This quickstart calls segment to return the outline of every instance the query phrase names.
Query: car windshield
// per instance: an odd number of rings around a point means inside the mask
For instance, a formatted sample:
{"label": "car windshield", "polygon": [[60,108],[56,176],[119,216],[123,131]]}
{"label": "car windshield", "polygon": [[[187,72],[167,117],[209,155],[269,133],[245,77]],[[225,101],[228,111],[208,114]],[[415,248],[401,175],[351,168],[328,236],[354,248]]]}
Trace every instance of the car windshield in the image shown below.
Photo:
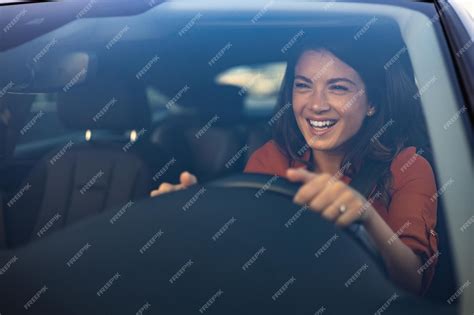
{"label": "car windshield", "polygon": [[[286,143],[285,149],[303,164],[315,157],[306,143],[310,134],[320,137],[335,124],[358,128],[353,119],[343,120],[344,115],[355,114],[361,100],[367,100],[367,116],[379,117],[378,128],[366,130],[366,143],[372,143],[380,155],[397,152],[406,158],[395,166],[402,177],[412,166],[421,172],[420,159],[426,162],[434,176],[434,191],[426,190],[436,217],[422,216],[427,227],[426,241],[418,250],[426,271],[438,256],[437,229],[445,229],[442,197],[464,172],[439,159],[446,151],[439,139],[454,139],[451,131],[464,121],[466,108],[450,52],[434,4],[405,1],[401,4],[335,2],[283,2],[241,3],[234,12],[228,4],[185,1],[144,1],[145,5],[101,3],[93,0],[81,2],[45,3],[0,7],[0,117],[3,122],[1,131],[2,187],[8,248],[14,249],[30,244],[68,226],[108,210],[114,210],[115,220],[136,201],[148,199],[150,192],[164,183],[179,183],[182,171],[188,171],[197,176],[199,183],[206,183],[248,170],[266,169],[266,163],[249,163],[253,154],[270,141]],[[393,243],[401,234],[418,242],[409,227],[421,218],[396,219],[392,217]],[[302,131],[302,137],[291,140],[278,134],[280,123],[291,112],[294,126]],[[339,169],[340,175],[351,179],[351,169],[364,161],[349,160]],[[364,133],[359,132],[347,144],[357,157]],[[433,290],[424,292],[428,297],[436,297],[444,279],[429,279]],[[341,103],[339,111],[317,111],[325,105],[337,107]],[[306,102],[311,102],[316,112],[306,112]],[[387,201],[397,193],[387,189]],[[447,290],[457,290],[453,281]],[[453,272],[454,266],[449,265],[445,272]],[[394,215],[387,212],[384,220]]]}

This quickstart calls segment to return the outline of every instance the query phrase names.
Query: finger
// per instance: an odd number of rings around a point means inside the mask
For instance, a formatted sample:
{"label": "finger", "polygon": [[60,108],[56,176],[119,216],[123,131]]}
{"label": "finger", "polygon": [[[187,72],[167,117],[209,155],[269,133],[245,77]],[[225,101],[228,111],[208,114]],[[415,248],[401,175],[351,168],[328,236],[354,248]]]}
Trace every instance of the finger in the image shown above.
{"label": "finger", "polygon": [[168,185],[172,185],[167,183],[162,183],[159,187],[158,189],[154,190],[150,193],[151,197],[154,197],[159,195],[168,191],[170,189],[166,186]]}
{"label": "finger", "polygon": [[310,208],[318,212],[324,211],[328,207],[346,191],[348,190],[346,185],[341,182],[337,182],[333,183],[326,179],[326,181],[323,185],[323,189],[321,190],[319,194],[315,195],[309,203]]}
{"label": "finger", "polygon": [[329,176],[330,175],[324,174],[314,176],[312,180],[303,185],[294,196],[293,201],[298,204],[302,204],[310,202],[313,198],[323,190],[327,183]]}
{"label": "finger", "polygon": [[197,183],[197,177],[192,174],[186,171],[184,172],[182,172],[180,176],[180,182],[182,186],[187,187],[193,185]]}
{"label": "finger", "polygon": [[344,192],[335,200],[330,205],[325,208],[321,214],[324,218],[331,221],[335,221],[342,213],[340,212],[340,208],[343,204],[345,206],[347,210],[345,211],[349,211],[349,207],[352,203],[352,199],[355,197],[349,192]]}
{"label": "finger", "polygon": [[160,193],[158,189],[154,190],[153,189],[150,193],[150,197],[155,197],[159,195]]}
{"label": "finger", "polygon": [[152,191],[150,195],[153,197],[154,197],[161,194],[170,192],[176,190],[174,187],[177,186],[165,182],[161,184],[158,189]]}
{"label": "finger", "polygon": [[306,183],[310,181],[318,175],[305,169],[301,168],[291,168],[286,171],[287,179],[293,182],[301,182]]}
{"label": "finger", "polygon": [[[348,211],[343,214],[339,216],[335,223],[336,225],[341,227],[345,227],[353,223],[359,219],[360,219],[361,215],[361,208],[363,204],[362,200],[353,199],[351,205],[348,205]],[[370,211],[369,209],[366,211]]]}

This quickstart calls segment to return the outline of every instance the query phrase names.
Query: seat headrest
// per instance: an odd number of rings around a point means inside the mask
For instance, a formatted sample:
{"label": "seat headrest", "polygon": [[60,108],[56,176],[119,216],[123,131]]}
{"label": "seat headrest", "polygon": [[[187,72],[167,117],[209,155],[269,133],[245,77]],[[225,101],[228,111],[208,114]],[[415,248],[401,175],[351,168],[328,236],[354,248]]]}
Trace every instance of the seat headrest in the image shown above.
{"label": "seat headrest", "polygon": [[149,126],[151,122],[150,113],[144,89],[138,86],[120,84],[114,83],[114,85],[102,83],[87,84],[71,88],[70,90],[60,92],[58,99],[58,115],[62,122],[67,128],[83,130],[89,129],[94,130],[101,129],[119,131],[136,130]]}

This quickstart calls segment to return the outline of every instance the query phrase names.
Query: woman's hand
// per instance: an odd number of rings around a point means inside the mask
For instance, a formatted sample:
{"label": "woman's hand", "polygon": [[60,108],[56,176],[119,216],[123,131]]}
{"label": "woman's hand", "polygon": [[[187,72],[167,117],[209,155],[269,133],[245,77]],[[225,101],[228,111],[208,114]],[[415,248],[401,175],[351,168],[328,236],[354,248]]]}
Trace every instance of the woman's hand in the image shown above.
{"label": "woman's hand", "polygon": [[197,183],[197,177],[192,174],[186,171],[180,174],[180,184],[175,184],[175,185],[165,182],[160,185],[158,189],[151,191],[150,196],[153,197],[157,196],[161,194],[179,190],[186,188]]}
{"label": "woman's hand", "polygon": [[323,218],[333,222],[339,226],[347,226],[359,219],[364,223],[370,220],[375,211],[371,204],[361,195],[355,190],[336,177],[328,174],[317,174],[301,168],[297,169],[291,169],[287,170],[287,176],[290,181],[295,182],[302,182],[303,186],[297,192],[293,200],[296,203],[302,205],[307,204],[309,208],[320,213]]}
{"label": "woman's hand", "polygon": [[328,174],[316,174],[300,168],[287,170],[287,176],[290,181],[297,182],[303,182],[303,186],[298,191],[294,198],[294,202],[300,204],[306,204],[315,211],[321,213],[322,217],[334,222],[340,226],[347,226],[357,220],[361,220],[380,253],[383,259],[391,279],[402,288],[418,295],[422,287],[422,274],[417,271],[422,265],[422,259],[417,255],[397,237],[392,243],[386,241],[393,238],[394,232],[365,198],[356,191],[337,178]]}

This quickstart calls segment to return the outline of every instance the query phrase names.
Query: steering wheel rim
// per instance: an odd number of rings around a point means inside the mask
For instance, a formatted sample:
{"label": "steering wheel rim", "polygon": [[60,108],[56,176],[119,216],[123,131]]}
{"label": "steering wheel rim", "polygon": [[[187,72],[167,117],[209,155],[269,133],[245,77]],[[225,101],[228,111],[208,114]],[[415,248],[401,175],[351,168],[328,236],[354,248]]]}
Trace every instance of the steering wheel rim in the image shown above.
{"label": "steering wheel rim", "polygon": [[[255,173],[241,173],[214,180],[204,186],[224,188],[247,188],[260,190],[261,188],[267,192],[273,192],[293,199],[293,197],[302,185],[291,182],[284,178],[277,175],[270,175]],[[374,260],[381,269],[386,273],[385,265],[379,252],[368,233],[361,223],[355,222],[343,230],[361,246]]]}

